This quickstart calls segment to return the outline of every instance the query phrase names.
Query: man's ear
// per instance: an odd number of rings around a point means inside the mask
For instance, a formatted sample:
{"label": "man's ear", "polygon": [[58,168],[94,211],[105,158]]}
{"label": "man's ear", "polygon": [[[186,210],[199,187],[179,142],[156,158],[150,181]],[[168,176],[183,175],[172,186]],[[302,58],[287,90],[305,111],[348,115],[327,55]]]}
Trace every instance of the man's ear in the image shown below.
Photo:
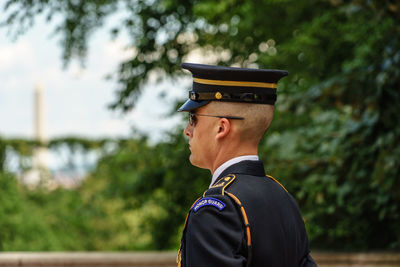
{"label": "man's ear", "polygon": [[222,119],[219,119],[217,127],[218,127],[217,130],[216,140],[221,139],[228,135],[231,129],[231,125],[229,120],[225,118],[220,118]]}

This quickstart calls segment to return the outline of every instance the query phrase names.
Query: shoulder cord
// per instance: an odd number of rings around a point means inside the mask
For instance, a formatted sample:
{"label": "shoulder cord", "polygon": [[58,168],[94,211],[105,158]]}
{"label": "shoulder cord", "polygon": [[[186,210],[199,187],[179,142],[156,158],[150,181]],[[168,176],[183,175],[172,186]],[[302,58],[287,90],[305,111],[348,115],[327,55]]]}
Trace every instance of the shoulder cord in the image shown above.
{"label": "shoulder cord", "polygon": [[248,253],[247,262],[246,266],[249,266],[251,262],[252,254],[251,234],[250,230],[250,226],[246,212],[242,204],[238,198],[236,196],[229,192],[225,191],[225,192],[228,196],[232,198],[239,207],[240,208],[243,220],[246,230],[247,243]]}
{"label": "shoulder cord", "polygon": [[[182,258],[183,242],[187,226],[188,216],[189,218],[190,211],[197,202],[201,197],[199,197],[192,205],[189,210],[186,217],[182,234],[181,242],[180,247],[177,254],[176,262],[178,267],[181,267],[182,263]],[[225,177],[224,177],[217,181],[216,186],[213,186],[218,188],[219,186],[222,189],[220,193],[224,196],[225,188],[235,179],[235,175],[229,175]],[[207,190],[203,193],[202,197],[205,197],[206,193],[209,190]]]}
{"label": "shoulder cord", "polygon": [[[252,248],[251,237],[250,226],[246,212],[244,207],[241,202],[236,196],[229,192],[225,191],[226,185],[223,189],[222,194],[224,194],[224,192],[230,197],[234,200],[239,207],[240,208],[244,224],[246,228],[247,245],[248,249],[248,258],[246,266],[248,267],[250,265],[252,256]],[[280,183],[276,179],[269,175],[265,175],[277,183],[287,192],[288,192],[284,186]]]}
{"label": "shoulder cord", "polygon": [[[249,266],[251,261],[252,255],[250,226],[246,212],[242,204],[238,198],[236,196],[229,192],[225,191],[226,194],[235,201],[235,202],[239,207],[240,208],[244,224],[246,229],[246,233],[248,252],[247,262],[246,266]],[[188,213],[185,220],[183,232],[180,247],[178,251],[176,261],[178,265],[176,266],[181,267],[182,259],[182,258],[183,241],[186,230],[189,213]],[[193,208],[194,204],[201,198],[198,198],[193,204],[189,210]]]}

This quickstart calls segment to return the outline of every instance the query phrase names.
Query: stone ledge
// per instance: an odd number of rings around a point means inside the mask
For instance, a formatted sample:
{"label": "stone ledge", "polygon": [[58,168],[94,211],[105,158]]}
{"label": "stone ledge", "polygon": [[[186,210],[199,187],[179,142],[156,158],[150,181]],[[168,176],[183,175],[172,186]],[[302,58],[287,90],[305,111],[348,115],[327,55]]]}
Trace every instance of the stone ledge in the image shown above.
{"label": "stone ledge", "polygon": [[[0,252],[0,267],[48,267],[52,266],[59,267],[103,267],[107,266],[118,267],[170,267],[175,266],[176,252]],[[319,267],[378,267],[391,267],[400,266],[400,253],[391,252],[363,253],[320,252],[314,252],[312,255]]]}
{"label": "stone ledge", "polygon": [[373,267],[377,266],[382,267],[389,267],[400,266],[400,252],[378,252],[356,253],[327,252],[316,252],[312,253],[313,257],[319,266],[327,267],[340,266],[346,266],[356,267],[354,266]]}
{"label": "stone ledge", "polygon": [[9,252],[5,253],[0,253],[0,266],[3,267],[7,266],[8,267],[16,266],[21,267],[38,267],[36,266],[47,267],[53,266],[62,267],[66,266],[83,267],[99,267],[108,266],[123,267],[128,266],[133,267],[137,266],[150,267],[168,267],[176,266],[176,252],[128,252],[124,253],[112,252]]}

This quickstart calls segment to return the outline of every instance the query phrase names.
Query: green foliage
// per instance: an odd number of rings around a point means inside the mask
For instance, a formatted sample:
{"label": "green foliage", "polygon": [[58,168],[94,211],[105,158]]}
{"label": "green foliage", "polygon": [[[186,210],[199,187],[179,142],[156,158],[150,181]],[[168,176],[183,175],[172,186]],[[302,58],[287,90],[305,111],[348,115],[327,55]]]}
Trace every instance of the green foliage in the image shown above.
{"label": "green foliage", "polygon": [[11,239],[15,236],[16,228],[20,226],[21,222],[19,220],[15,215],[21,212],[21,201],[17,186],[17,182],[13,176],[1,173],[0,174],[0,217],[0,229],[2,229],[0,233],[0,248],[1,250],[5,249],[7,240]]}
{"label": "green foliage", "polygon": [[[26,29],[39,13],[63,17],[56,30],[62,35],[65,62],[75,57],[83,58],[87,50],[86,43],[92,32],[102,26],[107,17],[122,9],[126,12],[121,24],[114,25],[112,31],[114,35],[126,30],[131,38],[131,46],[138,52],[135,56],[120,65],[117,76],[121,86],[113,107],[128,110],[133,106],[142,86],[153,71],[167,75],[182,75],[179,65],[193,50],[198,49],[214,63],[222,65],[288,69],[291,74],[279,84],[275,119],[260,147],[260,154],[266,164],[268,172],[280,180],[298,200],[307,225],[312,246],[321,249],[400,249],[400,221],[400,127],[398,123],[400,115],[400,3],[393,1],[364,1],[270,0],[248,1],[239,0],[221,1],[212,0],[196,1],[163,0],[145,1],[82,1],[29,1],[7,1],[4,7],[8,14],[5,24],[17,35]],[[71,149],[106,151],[95,169],[77,192],[59,190],[60,200],[52,193],[23,193],[8,179],[6,191],[15,192],[15,201],[4,205],[19,214],[27,207],[44,216],[52,212],[67,222],[74,239],[83,233],[87,240],[75,245],[65,237],[56,240],[55,233],[62,230],[56,219],[49,217],[50,224],[43,226],[43,221],[28,221],[21,229],[37,226],[41,234],[48,237],[48,245],[38,244],[39,249],[163,249],[175,247],[187,208],[207,185],[209,174],[189,166],[186,143],[180,132],[171,134],[169,141],[153,145],[140,138],[115,142],[111,151],[105,149],[107,143],[68,139]],[[29,157],[36,142],[20,140],[15,142],[2,140],[0,144],[0,167],[4,165],[6,147],[13,148],[23,158]],[[26,217],[11,216],[4,220],[8,228],[14,227]],[[52,199],[56,204],[68,207],[63,211],[58,210],[42,199]],[[22,248],[16,243],[8,241],[1,248]],[[65,140],[49,143],[55,149],[63,145]],[[11,236],[0,231],[0,235],[4,240],[14,240]],[[26,230],[16,229],[9,232],[21,233]],[[76,220],[68,218],[72,213]]]}
{"label": "green foliage", "polygon": [[4,167],[6,158],[6,147],[5,143],[1,138],[0,141],[0,172],[3,172],[4,171]]}
{"label": "green foliage", "polygon": [[170,136],[169,142],[161,143],[150,147],[145,140],[129,140],[122,144],[120,150],[103,158],[99,163],[96,169],[87,179],[82,189],[88,202],[100,208],[102,219],[111,219],[120,213],[115,222],[115,227],[119,227],[120,231],[110,231],[107,224],[93,225],[95,232],[112,236],[94,238],[94,244],[98,239],[107,240],[107,244],[97,249],[106,249],[111,246],[120,249],[163,249],[175,247],[179,244],[178,239],[180,235],[179,229],[182,224],[188,208],[207,186],[209,174],[205,171],[195,168],[189,164],[187,144],[180,132]]}
{"label": "green foliage", "polygon": [[[145,138],[114,141],[109,140],[93,141],[66,137],[62,140],[54,140],[49,143],[50,148],[70,147],[71,152],[86,146],[92,149],[108,150],[103,147],[113,143],[113,149],[103,154],[94,171],[86,178],[81,186],[74,190],[60,189],[53,190],[46,187],[27,188],[18,184],[16,177],[8,174],[0,175],[1,190],[0,220],[0,250],[46,251],[73,250],[149,250],[173,248],[178,247],[181,227],[188,208],[209,184],[209,172],[192,167],[188,162],[189,150],[181,131],[170,135],[169,141],[150,146]],[[2,141],[6,144],[16,144],[16,139]],[[24,147],[25,141],[18,146],[14,145],[13,149]]]}
{"label": "green foliage", "polygon": [[[300,202],[308,227],[313,246],[320,248],[339,249],[364,249],[399,248],[398,236],[400,232],[399,222],[400,200],[400,159],[400,129],[396,122],[399,120],[400,52],[400,43],[396,37],[399,33],[398,15],[383,7],[377,12],[374,6],[343,5],[340,9],[331,9],[309,23],[304,24],[288,50],[298,54],[297,60],[301,62],[301,66],[293,64],[295,76],[291,83],[296,82],[296,92],[293,96],[285,95],[277,104],[277,119],[265,141],[264,152],[272,169],[288,186]],[[324,35],[325,31],[342,38],[335,38],[330,35]],[[290,56],[282,59],[288,61],[297,57]],[[287,91],[285,86],[284,93],[293,93],[293,88]]]}
{"label": "green foliage", "polygon": [[[16,177],[9,174],[0,173],[0,250],[5,251],[25,251],[74,249],[78,250],[74,236],[78,232],[66,223],[71,220],[79,220],[79,217],[71,217],[71,208],[59,209],[60,206],[68,207],[67,203],[78,198],[70,198],[67,202],[63,197],[67,192],[59,194],[55,191],[48,195],[43,193],[38,192],[32,193],[19,186]],[[54,200],[55,198],[57,202],[48,202]],[[65,231],[65,229],[71,229],[72,231]],[[65,216],[60,217],[63,213]]]}

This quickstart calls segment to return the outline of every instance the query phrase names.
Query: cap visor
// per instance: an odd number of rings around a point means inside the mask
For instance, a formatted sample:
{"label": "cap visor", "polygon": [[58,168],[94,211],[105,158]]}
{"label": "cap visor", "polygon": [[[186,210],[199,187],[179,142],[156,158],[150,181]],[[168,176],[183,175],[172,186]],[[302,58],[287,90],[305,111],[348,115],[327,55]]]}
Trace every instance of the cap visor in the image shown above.
{"label": "cap visor", "polygon": [[205,101],[195,101],[188,99],[178,110],[178,112],[191,111],[196,109],[209,103],[211,102],[207,100]]}

